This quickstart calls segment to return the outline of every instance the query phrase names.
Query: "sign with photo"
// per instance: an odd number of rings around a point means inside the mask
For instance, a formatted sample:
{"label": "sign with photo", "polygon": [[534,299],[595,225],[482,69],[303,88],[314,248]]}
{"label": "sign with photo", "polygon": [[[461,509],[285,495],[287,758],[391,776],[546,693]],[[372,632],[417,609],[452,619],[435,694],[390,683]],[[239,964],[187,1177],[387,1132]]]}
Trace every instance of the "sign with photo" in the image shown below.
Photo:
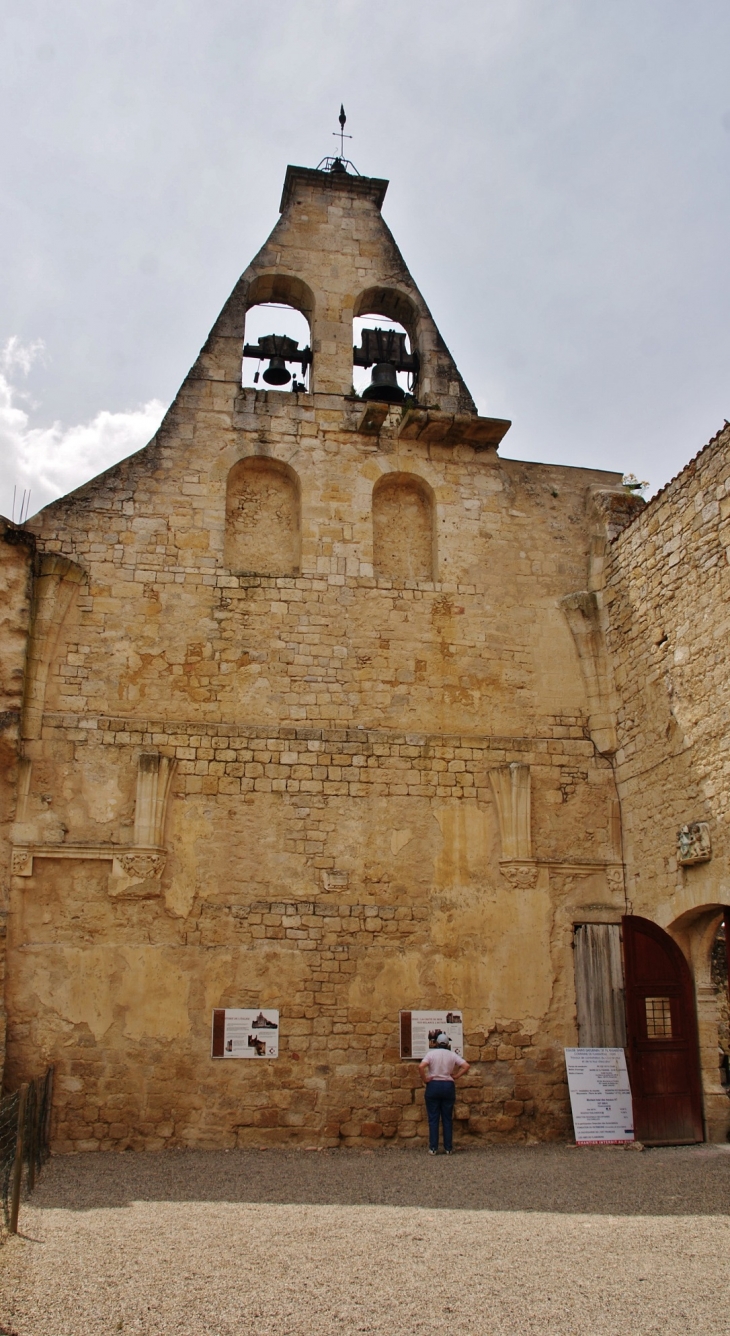
{"label": "sign with photo", "polygon": [[620,1144],[634,1141],[633,1106],[624,1050],[620,1048],[565,1048],[565,1056],[576,1145]]}
{"label": "sign with photo", "polygon": [[279,1010],[239,1009],[229,1009],[214,1009],[212,1021],[212,1040],[211,1057],[216,1058],[278,1058]]}
{"label": "sign with photo", "polygon": [[461,1011],[400,1011],[400,1055],[402,1059],[416,1059],[420,1061],[430,1049],[435,1047],[436,1035],[440,1032],[445,1032],[450,1041],[450,1050],[459,1056],[463,1056],[463,1018]]}

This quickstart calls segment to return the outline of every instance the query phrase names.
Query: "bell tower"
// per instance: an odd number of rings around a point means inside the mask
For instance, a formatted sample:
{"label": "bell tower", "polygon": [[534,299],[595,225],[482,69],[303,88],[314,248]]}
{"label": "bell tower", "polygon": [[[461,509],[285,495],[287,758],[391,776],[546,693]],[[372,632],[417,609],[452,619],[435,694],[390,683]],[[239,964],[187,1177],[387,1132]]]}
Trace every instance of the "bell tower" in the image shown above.
{"label": "bell tower", "polygon": [[[413,389],[407,407],[430,412],[432,434],[436,415],[443,415],[442,425],[453,438],[454,418],[460,419],[471,444],[496,445],[510,424],[497,419],[478,419],[476,406],[380,212],[389,182],[347,172],[341,158],[334,158],[328,170],[289,166],[286,172],[278,223],[239,281],[211,333],[192,374],[240,387],[241,355],[269,359],[265,383],[283,386],[291,380],[287,366],[309,367],[309,390],[316,398],[353,399],[353,366],[374,367],[372,383],[362,397],[367,402],[398,403],[405,398],[396,385],[397,371],[409,371]],[[260,303],[283,303],[300,312],[310,324],[310,346],[302,349],[279,334],[243,346],[247,310]],[[379,316],[406,329],[411,351],[406,349],[404,336],[388,331],[368,330],[359,347],[353,347],[353,320],[359,316]]]}
{"label": "bell tower", "polygon": [[[37,1073],[39,1051],[57,1068],[56,1145],[61,1150],[286,1144],[357,1145],[425,1137],[398,1013],[463,1019],[467,1056],[478,1053],[459,1135],[475,1141],[566,1137],[564,1046],[574,1037],[574,1007],[566,984],[573,924],[620,923],[625,901],[609,731],[614,708],[608,660],[602,658],[598,575],[605,557],[596,496],[627,511],[620,475],[504,459],[495,449],[510,423],[480,415],[380,213],[388,182],[355,174],[344,158],[344,132],[337,159],[286,171],[279,221],[235,288],[152,442],[17,528],[6,544],[6,583],[15,598],[13,690],[7,715],[17,757],[8,900],[8,1089]],[[244,1052],[216,1048],[219,1015],[253,1019]],[[260,1016],[277,1018],[278,1059],[259,1037]]]}

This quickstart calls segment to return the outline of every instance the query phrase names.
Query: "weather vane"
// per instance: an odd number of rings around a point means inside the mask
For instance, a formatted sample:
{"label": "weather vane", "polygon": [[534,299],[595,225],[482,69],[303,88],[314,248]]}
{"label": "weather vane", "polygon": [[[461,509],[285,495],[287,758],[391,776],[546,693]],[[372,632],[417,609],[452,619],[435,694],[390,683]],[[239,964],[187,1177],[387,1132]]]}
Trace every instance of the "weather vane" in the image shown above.
{"label": "weather vane", "polygon": [[344,128],[347,120],[343,104],[341,104],[339,116],[340,132],[332,132],[333,136],[340,138],[340,158],[344,160],[344,138],[352,139],[352,136],[344,134]]}
{"label": "weather vane", "polygon": [[328,156],[322,159],[318,166],[317,170],[322,170],[333,173],[348,173],[360,175],[352,162],[344,156],[344,139],[352,139],[351,135],[345,133],[346,115],[343,104],[341,104],[339,118],[340,131],[332,132],[333,136],[340,138],[340,151],[336,157]]}

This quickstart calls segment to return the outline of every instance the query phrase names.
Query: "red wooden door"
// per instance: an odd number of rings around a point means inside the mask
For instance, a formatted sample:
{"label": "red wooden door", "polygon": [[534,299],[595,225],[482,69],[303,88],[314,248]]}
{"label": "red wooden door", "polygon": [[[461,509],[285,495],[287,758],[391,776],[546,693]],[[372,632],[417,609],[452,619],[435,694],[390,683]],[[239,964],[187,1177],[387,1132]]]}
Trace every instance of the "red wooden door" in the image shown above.
{"label": "red wooden door", "polygon": [[671,937],[653,922],[637,916],[624,916],[622,921],[625,971],[628,1054],[628,1062],[634,1109],[635,1134],[638,1140],[653,1145],[693,1143],[704,1140],[703,1130],[696,1009],[692,976],[681,950]]}

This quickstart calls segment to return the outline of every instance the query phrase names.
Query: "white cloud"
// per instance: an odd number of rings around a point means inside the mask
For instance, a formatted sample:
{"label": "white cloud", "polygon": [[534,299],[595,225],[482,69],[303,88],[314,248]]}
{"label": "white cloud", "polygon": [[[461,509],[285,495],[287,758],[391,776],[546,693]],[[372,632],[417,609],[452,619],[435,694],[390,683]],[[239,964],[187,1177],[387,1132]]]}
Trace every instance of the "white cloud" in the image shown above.
{"label": "white cloud", "polygon": [[27,375],[34,362],[42,358],[45,348],[42,339],[25,346],[13,335],[0,351],[0,458],[2,462],[2,477],[0,483],[0,512],[10,517],[13,509],[13,492],[15,488],[15,518],[18,519],[23,492],[30,490],[30,515],[52,500],[70,491],[145,445],[156,432],[167,406],[155,398],[128,412],[99,411],[90,422],[67,427],[57,421],[47,427],[29,427],[28,395],[17,386],[18,376]]}

